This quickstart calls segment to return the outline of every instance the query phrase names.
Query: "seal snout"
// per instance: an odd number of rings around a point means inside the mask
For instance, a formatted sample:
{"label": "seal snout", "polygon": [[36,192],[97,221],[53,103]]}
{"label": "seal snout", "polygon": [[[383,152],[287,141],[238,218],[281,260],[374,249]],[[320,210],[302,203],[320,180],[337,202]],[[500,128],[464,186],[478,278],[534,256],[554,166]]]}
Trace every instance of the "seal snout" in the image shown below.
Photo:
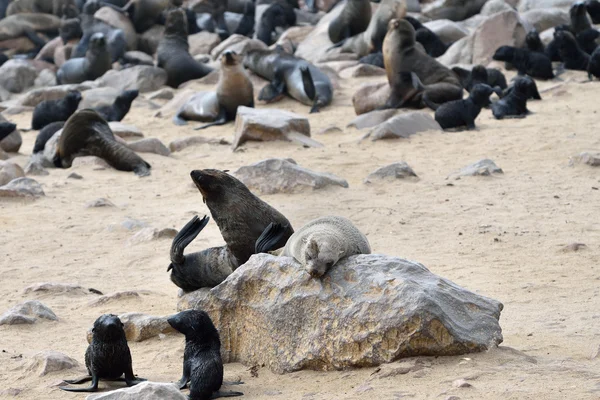
{"label": "seal snout", "polygon": [[234,65],[238,62],[236,58],[237,54],[235,51],[229,50],[225,52],[224,51],[222,60],[224,64],[229,65]]}

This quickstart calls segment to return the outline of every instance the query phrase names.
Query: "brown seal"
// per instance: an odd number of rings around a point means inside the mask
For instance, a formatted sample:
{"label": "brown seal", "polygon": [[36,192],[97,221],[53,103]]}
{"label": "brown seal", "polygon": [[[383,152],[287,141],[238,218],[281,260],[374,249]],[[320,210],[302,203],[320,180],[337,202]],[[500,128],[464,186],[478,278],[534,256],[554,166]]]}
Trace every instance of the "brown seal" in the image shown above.
{"label": "brown seal", "polygon": [[463,88],[457,75],[452,71],[428,55],[416,46],[415,31],[413,27],[408,21],[394,19],[389,22],[389,28],[383,44],[383,51],[384,63],[391,90],[391,95],[383,108],[396,108],[408,106],[422,108],[428,105],[423,99],[425,95],[430,102],[441,104],[449,101],[462,99]]}
{"label": "brown seal", "polygon": [[141,176],[149,176],[151,166],[133,151],[116,140],[107,122],[95,111],[91,109],[83,109],[72,115],[67,121],[58,142],[56,154],[53,161],[57,168],[70,168],[74,159],[81,156],[96,156],[103,159],[114,168],[121,171],[132,171]]}
{"label": "brown seal", "polygon": [[369,0],[348,0],[340,14],[330,22],[328,29],[328,34],[330,39],[333,43],[337,43],[350,37],[360,34],[366,30],[370,22],[372,14],[371,4]]}

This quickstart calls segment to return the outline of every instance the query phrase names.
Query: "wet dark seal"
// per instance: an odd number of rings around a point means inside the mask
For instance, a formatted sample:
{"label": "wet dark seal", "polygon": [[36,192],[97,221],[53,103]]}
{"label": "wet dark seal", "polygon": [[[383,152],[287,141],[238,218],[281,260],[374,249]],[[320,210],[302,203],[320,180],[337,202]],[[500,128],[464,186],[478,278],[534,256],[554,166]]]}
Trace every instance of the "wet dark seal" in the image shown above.
{"label": "wet dark seal", "polygon": [[577,2],[572,5],[569,11],[570,20],[571,26],[572,31],[573,29],[574,34],[578,34],[582,32],[593,28],[588,17],[586,6],[585,2]]}
{"label": "wet dark seal", "polygon": [[340,14],[330,22],[328,29],[328,34],[332,43],[337,43],[359,34],[366,30],[370,22],[372,14],[371,4],[369,0],[348,0],[344,6]]}
{"label": "wet dark seal", "polygon": [[136,378],[133,373],[132,364],[132,358],[127,342],[123,324],[117,316],[112,314],[104,314],[94,322],[92,343],[88,346],[85,355],[85,362],[89,376],[74,380],[65,380],[66,383],[73,384],[80,384],[91,380],[91,386],[84,388],[60,387],[63,391],[78,392],[94,392],[98,390],[98,386],[100,379],[111,380],[119,380],[123,375],[127,386],[133,386],[146,380],[142,378]]}
{"label": "wet dark seal", "polygon": [[69,118],[64,127],[58,142],[57,151],[54,161],[55,166],[59,168],[70,168],[74,159],[83,156],[96,156],[103,159],[114,168],[121,171],[133,171],[138,176],[149,176],[151,166],[133,151],[116,140],[107,122],[95,111],[91,109],[79,110]]}
{"label": "wet dark seal", "polygon": [[[490,103],[489,97],[494,91],[491,87],[486,84],[482,84],[478,83],[471,88],[470,95],[467,99],[451,101],[440,106],[436,110],[435,115],[435,119],[444,130],[449,129],[466,127],[466,129],[471,130],[476,128],[475,124],[475,120],[480,113],[482,108]],[[430,105],[431,108],[435,108]]]}
{"label": "wet dark seal", "polygon": [[176,88],[183,83],[193,79],[198,79],[205,76],[213,70],[210,67],[198,62],[190,55],[189,50],[187,23],[186,16],[182,9],[173,9],[168,12],[166,21],[164,34],[159,43],[157,51],[157,66],[166,70],[168,76],[167,85]]}
{"label": "wet dark seal", "polygon": [[549,58],[544,54],[530,51],[526,49],[521,49],[510,46],[502,46],[497,49],[493,56],[493,60],[509,62],[515,67],[520,75],[529,75],[535,78],[544,79],[554,79],[554,73],[552,69],[552,64]]}
{"label": "wet dark seal", "polygon": [[596,0],[587,0],[585,3],[586,8],[589,15],[594,25],[595,24],[600,24],[600,1]]}
{"label": "wet dark seal", "polygon": [[527,33],[525,41],[526,47],[529,50],[533,52],[545,53],[545,48],[538,33],[535,28]]}
{"label": "wet dark seal", "polygon": [[128,90],[123,92],[117,97],[112,105],[108,106],[101,106],[94,109],[107,121],[120,121],[126,116],[130,109],[132,102],[137,98],[139,94],[139,90]]}
{"label": "wet dark seal", "polygon": [[225,392],[219,390],[223,384],[223,364],[221,356],[221,344],[219,334],[212,321],[206,312],[199,310],[185,310],[167,319],[169,325],[179,332],[185,335],[185,345],[183,365],[183,374],[178,384],[179,388],[183,389],[189,384],[190,391],[189,400],[205,400],[226,397],[243,396],[242,392]]}
{"label": "wet dark seal", "polygon": [[296,15],[293,8],[289,5],[285,3],[272,3],[265,11],[261,16],[261,17],[256,30],[256,37],[268,46],[270,46],[273,42],[273,33],[277,27],[282,27],[294,26],[296,23]]}
{"label": "wet dark seal", "polygon": [[47,125],[41,129],[37,136],[32,153],[34,154],[39,152],[43,152],[46,144],[51,137],[58,131],[64,127],[65,121],[61,121],[57,122],[53,122]]}
{"label": "wet dark seal", "polygon": [[523,118],[530,112],[527,108],[527,101],[529,94],[529,85],[526,79],[521,77],[517,77],[509,94],[496,102],[492,103],[492,113],[496,119],[513,118]]}
{"label": "wet dark seal", "polygon": [[[541,96],[538,90],[535,80],[528,76],[519,76],[518,78],[522,83],[523,87],[524,87],[527,94],[527,99],[530,100],[530,99],[537,100],[542,100]],[[514,87],[514,83],[513,85],[507,88],[504,92],[503,97],[511,93]]]}
{"label": "wet dark seal", "polygon": [[39,130],[54,122],[65,121],[76,111],[82,98],[81,93],[77,91],[70,91],[64,98],[57,100],[44,100],[35,107],[32,117],[32,129]]}
{"label": "wet dark seal", "polygon": [[105,36],[101,33],[96,33],[91,36],[89,46],[85,56],[80,58],[73,58],[65,62],[57,72],[57,81],[61,84],[81,83],[87,80],[94,80],[102,76],[104,73],[112,68],[112,57],[108,49]]}
{"label": "wet dark seal", "polygon": [[581,49],[577,41],[571,32],[562,30],[554,31],[554,39],[558,47],[559,56],[563,62],[566,69],[575,70],[587,71],[590,57],[588,54]]}

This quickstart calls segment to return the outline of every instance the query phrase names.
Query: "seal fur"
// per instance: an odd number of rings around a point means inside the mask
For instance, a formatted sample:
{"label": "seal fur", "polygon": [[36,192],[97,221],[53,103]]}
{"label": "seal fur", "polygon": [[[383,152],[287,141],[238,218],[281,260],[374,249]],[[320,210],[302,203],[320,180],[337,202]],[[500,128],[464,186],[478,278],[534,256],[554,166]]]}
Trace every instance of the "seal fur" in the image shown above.
{"label": "seal fur", "polygon": [[523,118],[530,112],[527,108],[527,101],[529,94],[529,85],[526,79],[519,77],[517,77],[510,92],[504,97],[491,105],[493,115],[496,119],[513,118]]}
{"label": "seal fur", "polygon": [[544,79],[553,79],[554,77],[551,60],[544,54],[530,51],[526,49],[521,49],[510,46],[500,46],[493,55],[493,59],[499,61],[504,61],[512,64],[517,70],[520,75],[529,75],[535,78]]}
{"label": "seal fur", "polygon": [[[475,129],[475,120],[480,113],[482,108],[490,104],[489,97],[495,91],[487,84],[478,83],[472,87],[468,98],[449,102],[443,104],[436,109],[435,115],[435,119],[444,130],[448,129],[465,127],[469,130]],[[436,107],[429,106],[435,109]]]}
{"label": "seal fur", "polygon": [[348,0],[344,6],[340,14],[329,23],[328,30],[329,39],[334,43],[337,43],[363,32],[368,28],[371,19],[372,13],[371,5],[369,0]]}
{"label": "seal fur", "polygon": [[120,121],[126,116],[130,109],[132,102],[137,98],[139,94],[139,90],[127,90],[118,95],[113,104],[109,106],[102,106],[94,108],[106,121]]}
{"label": "seal fur", "polygon": [[31,126],[35,130],[40,130],[51,123],[61,121],[66,121],[77,109],[82,98],[81,92],[75,91],[70,91],[64,98],[57,100],[46,100],[39,103],[34,109]]}
{"label": "seal fur", "polygon": [[89,47],[84,58],[73,58],[65,62],[60,68],[57,73],[57,81],[61,84],[80,83],[89,80],[94,80],[102,76],[106,72],[112,68],[112,58],[107,46],[106,36],[99,32],[91,35]]}

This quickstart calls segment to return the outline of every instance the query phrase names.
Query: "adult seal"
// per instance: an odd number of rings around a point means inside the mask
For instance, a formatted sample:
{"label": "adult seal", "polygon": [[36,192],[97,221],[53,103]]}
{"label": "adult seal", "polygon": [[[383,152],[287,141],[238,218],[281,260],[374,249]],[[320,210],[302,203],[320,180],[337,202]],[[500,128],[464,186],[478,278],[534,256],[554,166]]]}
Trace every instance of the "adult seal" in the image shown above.
{"label": "adult seal", "polygon": [[105,35],[99,32],[92,35],[90,40],[89,47],[86,53],[85,57],[73,58],[65,62],[57,72],[57,80],[59,84],[69,84],[80,83],[89,80],[94,80],[100,77],[106,72],[112,68],[112,58],[107,46]]}
{"label": "adult seal", "polygon": [[205,76],[213,70],[210,67],[198,62],[190,55],[189,50],[187,23],[186,16],[182,9],[173,9],[168,12],[166,21],[164,34],[159,43],[157,51],[157,65],[165,70],[168,76],[167,85],[176,88],[183,83],[193,79],[198,79]]}
{"label": "adult seal", "polygon": [[333,88],[329,77],[317,67],[307,61],[286,53],[281,48],[274,51],[266,50],[252,50],[247,53],[244,59],[244,65],[256,74],[271,82],[261,90],[258,98],[268,103],[277,101],[286,93],[291,97],[304,104],[312,106],[310,113],[318,112],[321,108],[330,104],[333,96]]}
{"label": "adult seal", "polygon": [[146,380],[142,378],[136,378],[133,372],[132,365],[132,358],[127,342],[124,326],[120,319],[116,315],[110,314],[104,314],[97,319],[94,323],[92,340],[85,353],[85,362],[89,376],[83,378],[72,380],[65,380],[66,383],[73,384],[79,384],[87,382],[91,380],[91,386],[84,388],[76,388],[60,386],[61,390],[72,392],[94,392],[98,390],[98,386],[100,379],[112,380],[118,380],[124,377],[127,386],[133,386]]}
{"label": "adult seal", "polygon": [[369,0],[348,0],[344,6],[340,14],[330,22],[328,29],[328,34],[330,39],[333,43],[337,43],[364,32],[367,28],[370,22],[372,14],[371,4]]}
{"label": "adult seal", "polygon": [[219,390],[223,384],[223,364],[221,356],[221,344],[219,334],[212,321],[206,312],[199,310],[185,310],[167,319],[168,324],[177,331],[185,335],[185,345],[183,365],[183,374],[178,384],[179,388],[183,389],[189,385],[190,391],[189,400],[205,400],[226,397],[243,396],[242,392],[225,392]]}
{"label": "adult seal", "polygon": [[149,176],[151,166],[133,151],[116,140],[108,124],[96,111],[89,109],[83,109],[72,115],[66,123],[58,142],[57,151],[53,161],[55,166],[59,168],[70,168],[74,159],[83,156],[96,156],[103,159],[114,168],[121,171],[132,171],[139,176]]}

